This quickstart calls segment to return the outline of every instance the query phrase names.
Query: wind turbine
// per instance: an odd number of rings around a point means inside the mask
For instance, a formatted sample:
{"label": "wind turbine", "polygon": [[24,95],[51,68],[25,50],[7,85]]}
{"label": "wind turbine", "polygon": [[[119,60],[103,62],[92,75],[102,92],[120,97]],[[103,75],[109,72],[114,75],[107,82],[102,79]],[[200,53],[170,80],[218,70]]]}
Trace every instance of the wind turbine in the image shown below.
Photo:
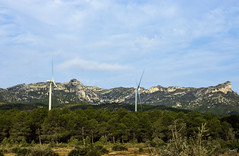
{"label": "wind turbine", "polygon": [[52,94],[52,83],[56,88],[57,86],[54,79],[53,66],[53,58],[52,60],[52,79],[51,80],[47,80],[47,83],[48,81],[50,85],[49,90],[49,111],[51,110],[52,98],[51,100]]}
{"label": "wind turbine", "polygon": [[142,79],[142,78],[144,74],[144,70],[140,78],[140,80],[136,88],[135,89],[135,112],[137,112],[138,98],[139,95],[139,100],[141,103],[140,93],[139,89],[140,91],[140,86]]}

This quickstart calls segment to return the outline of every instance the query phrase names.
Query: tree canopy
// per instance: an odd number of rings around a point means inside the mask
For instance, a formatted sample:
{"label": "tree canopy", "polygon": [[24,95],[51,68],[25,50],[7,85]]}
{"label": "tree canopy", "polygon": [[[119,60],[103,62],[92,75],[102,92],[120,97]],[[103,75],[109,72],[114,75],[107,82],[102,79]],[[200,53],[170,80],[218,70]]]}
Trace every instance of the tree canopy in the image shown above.
{"label": "tree canopy", "polygon": [[[20,111],[16,110],[0,111],[0,142],[7,139],[19,142],[25,139],[29,144],[33,141],[37,143],[41,142],[46,143],[54,142],[57,143],[61,142],[66,143],[73,138],[78,140],[85,144],[87,141],[93,143],[102,140],[113,143],[118,142],[144,142],[151,141],[155,139],[159,139],[166,142],[174,137],[171,132],[175,129],[180,129],[180,135],[184,136],[188,138],[193,138],[197,137],[200,128],[204,123],[207,130],[206,139],[220,139],[226,141],[235,139],[238,140],[239,136],[239,125],[238,127],[239,116],[235,115],[220,117],[216,115],[207,114],[203,114],[195,112],[191,112],[187,113],[158,110],[132,112],[124,109],[120,109],[112,112],[99,109],[97,110],[90,107],[84,110],[78,109],[73,111],[66,108],[60,109],[55,108],[50,111],[44,108],[40,108],[30,111]],[[173,128],[172,125],[176,125],[176,128]]]}

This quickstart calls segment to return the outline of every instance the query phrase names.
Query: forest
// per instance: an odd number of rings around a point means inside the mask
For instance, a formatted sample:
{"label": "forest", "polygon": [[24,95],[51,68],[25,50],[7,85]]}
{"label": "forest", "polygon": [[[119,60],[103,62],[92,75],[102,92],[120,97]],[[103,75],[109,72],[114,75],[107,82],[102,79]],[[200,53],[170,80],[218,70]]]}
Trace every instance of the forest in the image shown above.
{"label": "forest", "polygon": [[239,115],[229,115],[221,117],[216,115],[208,114],[204,114],[192,111],[187,113],[181,112],[176,112],[164,110],[156,110],[134,112],[122,109],[116,111],[98,110],[89,107],[85,110],[81,109],[71,110],[67,108],[55,108],[49,111],[45,108],[40,108],[29,111],[21,111],[16,109],[6,110],[0,110],[0,140],[2,149],[16,145],[21,147],[39,144],[42,145],[49,145],[53,146],[62,145],[66,146],[71,145],[76,148],[81,147],[101,145],[102,146],[111,145],[111,147],[115,145],[128,146],[126,145],[136,146],[140,144],[146,147],[150,147],[157,153],[161,155],[172,155],[182,153],[192,155],[204,154],[209,155],[215,153],[223,153],[233,149],[239,148]]}

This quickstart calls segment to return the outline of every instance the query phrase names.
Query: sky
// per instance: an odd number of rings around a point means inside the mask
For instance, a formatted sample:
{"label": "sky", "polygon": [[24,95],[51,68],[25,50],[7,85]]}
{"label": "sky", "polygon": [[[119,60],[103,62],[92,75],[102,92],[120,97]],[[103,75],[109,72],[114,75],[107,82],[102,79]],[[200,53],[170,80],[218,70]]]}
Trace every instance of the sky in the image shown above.
{"label": "sky", "polygon": [[45,82],[52,77],[51,71],[52,57],[54,64],[54,77],[56,82],[68,82],[75,78],[85,85],[96,86],[103,88],[126,87],[135,87],[138,82],[143,71],[145,71],[142,79],[141,86],[147,89],[153,86],[160,85],[166,87],[170,86],[193,87],[204,87],[213,86],[231,80],[233,90],[239,93],[239,0],[233,0],[16,0],[0,0],[0,88],[7,88],[18,84],[27,83]]}

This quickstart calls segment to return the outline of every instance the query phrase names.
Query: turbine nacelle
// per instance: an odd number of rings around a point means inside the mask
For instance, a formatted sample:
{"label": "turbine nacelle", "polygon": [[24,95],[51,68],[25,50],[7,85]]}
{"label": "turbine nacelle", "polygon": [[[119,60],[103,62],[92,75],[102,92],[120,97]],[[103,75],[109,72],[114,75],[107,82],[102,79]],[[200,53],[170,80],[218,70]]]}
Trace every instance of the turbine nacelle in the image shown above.
{"label": "turbine nacelle", "polygon": [[57,88],[57,86],[54,80],[47,80],[47,82],[52,83],[53,83],[56,88]]}

